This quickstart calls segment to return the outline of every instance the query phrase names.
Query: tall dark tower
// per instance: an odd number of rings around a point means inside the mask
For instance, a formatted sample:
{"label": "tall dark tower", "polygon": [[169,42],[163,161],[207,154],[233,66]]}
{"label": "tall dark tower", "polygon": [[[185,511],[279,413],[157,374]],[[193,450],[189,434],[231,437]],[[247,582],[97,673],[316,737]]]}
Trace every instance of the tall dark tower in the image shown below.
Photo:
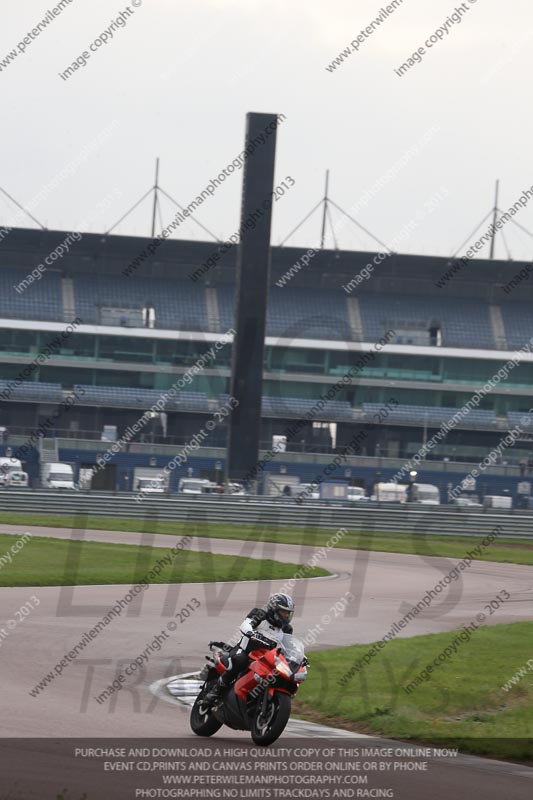
{"label": "tall dark tower", "polygon": [[270,241],[276,142],[277,114],[248,113],[246,118],[245,155],[241,209],[240,241],[237,257],[237,290],[235,324],[236,334],[233,346],[231,388],[231,394],[239,403],[230,416],[226,468],[226,477],[237,480],[248,479],[256,466],[259,453],[264,346],[270,266]]}

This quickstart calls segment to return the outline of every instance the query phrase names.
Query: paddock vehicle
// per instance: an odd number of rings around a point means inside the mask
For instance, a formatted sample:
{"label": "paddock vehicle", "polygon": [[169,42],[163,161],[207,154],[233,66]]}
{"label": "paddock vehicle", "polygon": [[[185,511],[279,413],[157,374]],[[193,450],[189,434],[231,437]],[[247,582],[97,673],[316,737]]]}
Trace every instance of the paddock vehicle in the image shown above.
{"label": "paddock vehicle", "polygon": [[354,486],[349,486],[347,490],[347,498],[349,501],[360,502],[367,502],[368,499],[363,488]]}
{"label": "paddock vehicle", "polygon": [[206,656],[208,663],[204,667],[200,676],[204,682],[191,711],[190,722],[193,732],[200,736],[210,736],[217,732],[224,724],[235,730],[250,731],[255,744],[264,746],[272,744],[281,735],[290,717],[292,697],[296,694],[300,683],[307,677],[307,660],[305,656],[303,643],[291,634],[284,634],[281,642],[273,642],[265,637],[257,645],[265,644],[250,652],[248,667],[231,686],[224,688],[212,707],[205,699],[207,692],[225,671],[228,664],[230,646],[223,642],[209,642],[209,649],[214,652],[214,658]]}
{"label": "paddock vehicle", "polygon": [[297,487],[292,489],[292,492],[295,497],[301,497],[304,499],[319,499],[320,495],[319,488],[307,483],[300,483]]}
{"label": "paddock vehicle", "polygon": [[29,477],[27,473],[23,471],[17,470],[12,470],[5,476],[5,480],[4,484],[6,487],[25,488],[29,487]]}
{"label": "paddock vehicle", "polygon": [[501,508],[508,509],[512,508],[512,496],[486,495],[483,500],[483,506],[486,508]]}
{"label": "paddock vehicle", "polygon": [[479,502],[479,498],[477,494],[463,494],[459,496],[452,498],[451,503],[454,505],[461,507],[468,507],[481,508],[482,504]]}
{"label": "paddock vehicle", "polygon": [[45,463],[41,465],[41,484],[43,488],[75,490],[73,467],[69,464],[57,462]]}
{"label": "paddock vehicle", "polygon": [[440,505],[440,492],[437,486],[431,484],[419,483],[415,483],[412,487],[412,502],[427,505]]}
{"label": "paddock vehicle", "polygon": [[9,486],[13,483],[18,485],[21,482],[17,479],[13,482],[12,479],[15,474],[19,475],[21,474],[26,476],[26,481],[24,485],[28,486],[27,474],[23,471],[21,461],[17,459],[9,457],[0,457],[0,486]]}
{"label": "paddock vehicle", "polygon": [[181,494],[192,494],[197,495],[206,493],[210,493],[214,486],[208,479],[181,478],[179,482],[178,487],[178,492]]}
{"label": "paddock vehicle", "polygon": [[239,482],[229,482],[227,485],[227,493],[234,496],[245,496],[247,493],[244,485]]}
{"label": "paddock vehicle", "polygon": [[166,486],[165,481],[161,478],[153,477],[139,477],[135,485],[136,491],[148,494],[164,494],[166,491]]}
{"label": "paddock vehicle", "polygon": [[397,483],[377,482],[374,487],[373,493],[370,499],[373,501],[384,502],[388,502],[405,503],[407,500],[407,486],[396,484]]}

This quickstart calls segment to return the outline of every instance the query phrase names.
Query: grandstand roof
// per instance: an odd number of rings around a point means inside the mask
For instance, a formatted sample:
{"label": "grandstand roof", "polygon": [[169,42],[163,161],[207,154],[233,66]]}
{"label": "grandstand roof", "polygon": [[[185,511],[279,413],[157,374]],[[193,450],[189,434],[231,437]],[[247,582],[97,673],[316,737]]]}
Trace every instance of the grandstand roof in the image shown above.
{"label": "grandstand roof", "polygon": [[[222,243],[197,241],[163,240],[152,254],[147,252],[151,238],[85,233],[79,241],[71,245],[68,253],[47,269],[74,276],[82,273],[101,274],[131,281],[138,277],[190,279],[191,274],[216,253],[220,260],[197,281],[231,285],[234,281],[237,248],[233,246],[221,253]],[[473,259],[440,288],[436,284],[450,268],[451,259],[439,257],[402,254],[393,254],[375,266],[370,279],[362,281],[353,291],[359,295],[369,293],[404,295],[455,297],[469,297],[481,300],[502,302],[507,299],[502,288],[525,266],[526,262],[479,259]],[[285,284],[293,288],[319,288],[342,289],[376,256],[375,252],[323,250],[319,252]],[[29,272],[42,262],[68,236],[69,232],[14,228],[0,242],[0,269],[14,269]],[[272,246],[271,284],[275,284],[308,250],[304,248]],[[533,300],[533,282],[524,281],[510,299],[514,302]],[[138,263],[128,278],[121,272],[133,263]]]}

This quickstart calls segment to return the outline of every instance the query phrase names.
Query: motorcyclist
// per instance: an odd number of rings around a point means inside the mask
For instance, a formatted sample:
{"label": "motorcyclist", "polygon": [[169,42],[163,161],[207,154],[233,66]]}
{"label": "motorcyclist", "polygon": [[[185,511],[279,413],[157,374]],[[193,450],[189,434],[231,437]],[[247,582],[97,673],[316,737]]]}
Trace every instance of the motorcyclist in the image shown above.
{"label": "motorcyclist", "polygon": [[219,697],[223,689],[229,687],[239,674],[245,670],[248,664],[250,651],[263,647],[273,647],[282,640],[283,634],[292,634],[293,630],[291,623],[294,612],[294,604],[292,599],[288,594],[278,593],[272,595],[264,608],[253,608],[240,626],[241,638],[239,643],[229,651],[226,671],[219,678],[217,683],[210,689],[206,695],[207,702],[212,703]]}

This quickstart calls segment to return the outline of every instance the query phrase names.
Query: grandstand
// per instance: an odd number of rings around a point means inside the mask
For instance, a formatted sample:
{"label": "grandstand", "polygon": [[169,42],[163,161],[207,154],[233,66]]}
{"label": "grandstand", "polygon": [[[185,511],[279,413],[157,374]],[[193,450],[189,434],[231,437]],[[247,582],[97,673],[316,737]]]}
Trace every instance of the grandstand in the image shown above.
{"label": "grandstand", "polygon": [[[56,420],[46,435],[57,439],[58,456],[80,469],[92,465],[106,446],[101,437],[105,426],[116,426],[118,438],[175,385],[179,386],[98,478],[105,489],[131,488],[134,467],[159,467],[192,438],[228,397],[232,345],[216,346],[234,322],[236,248],[229,249],[199,281],[190,277],[220,247],[216,243],[167,241],[130,276],[123,271],[148,245],[147,239],[85,234],[63,258],[30,282],[22,283],[65,236],[65,232],[13,229],[0,247],[0,423],[9,437],[1,450],[21,444],[75,387],[82,390],[74,408]],[[342,288],[372,260],[374,253],[322,251],[282,289],[276,282],[306,251],[273,247],[264,368],[262,445],[266,449],[298,419],[306,419],[295,437],[288,436],[286,452],[268,467],[309,479],[365,425],[372,428],[359,454],[347,462],[345,478],[367,485],[394,472],[521,349],[529,345],[533,332],[533,292],[525,282],[515,294],[502,291],[522,265],[503,261],[475,261],[440,290],[435,284],[449,264],[442,258],[392,255],[350,294]],[[532,408],[533,354],[525,349],[519,363],[427,456],[424,479],[445,486],[450,471],[467,472],[465,464],[485,455],[511,426],[524,423],[524,434],[485,480],[515,492],[520,462],[533,458],[528,412]],[[208,433],[199,448],[173,476],[175,482],[187,474],[213,478],[225,456],[226,428],[223,422]],[[77,317],[81,322],[48,357],[38,361],[39,353]],[[35,479],[39,454],[27,466]],[[387,346],[376,350],[376,342],[388,335]],[[196,361],[210,351],[205,363],[195,371]]]}

